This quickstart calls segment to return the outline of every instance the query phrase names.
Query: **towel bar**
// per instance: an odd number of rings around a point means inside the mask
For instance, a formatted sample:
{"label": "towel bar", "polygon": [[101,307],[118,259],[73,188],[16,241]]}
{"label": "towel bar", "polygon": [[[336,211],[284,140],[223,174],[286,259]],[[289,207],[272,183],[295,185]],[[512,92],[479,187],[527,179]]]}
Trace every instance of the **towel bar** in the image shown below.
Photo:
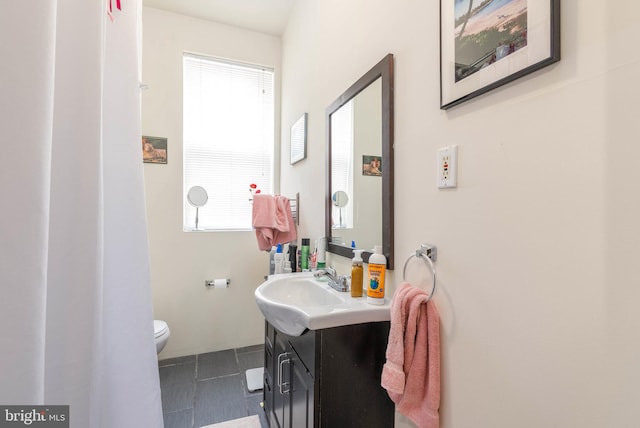
{"label": "towel bar", "polygon": [[296,193],[296,194],[295,198],[289,198],[290,202],[290,206],[292,211],[292,216],[295,223],[295,224],[299,226],[300,222],[299,213],[299,193]]}
{"label": "towel bar", "polygon": [[405,262],[403,270],[403,281],[406,281],[406,270],[409,262],[413,257],[425,260],[431,270],[433,278],[433,284],[431,292],[429,295],[428,300],[431,300],[436,290],[436,271],[435,266],[433,262],[437,260],[437,247],[426,244],[422,244],[420,249],[417,250],[409,256]]}

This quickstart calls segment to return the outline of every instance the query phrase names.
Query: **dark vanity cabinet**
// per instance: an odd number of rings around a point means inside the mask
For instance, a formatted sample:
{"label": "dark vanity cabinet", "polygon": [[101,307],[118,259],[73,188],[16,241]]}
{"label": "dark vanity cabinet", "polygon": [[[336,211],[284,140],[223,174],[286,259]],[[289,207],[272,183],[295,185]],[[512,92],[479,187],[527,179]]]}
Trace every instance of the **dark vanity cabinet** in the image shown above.
{"label": "dark vanity cabinet", "polygon": [[353,428],[388,428],[394,426],[394,405],[380,384],[380,380],[389,331],[389,322],[378,322],[345,326],[306,332],[296,337],[283,334],[266,321],[265,333],[264,409],[271,428],[308,428],[315,427],[334,428],[338,427]]}

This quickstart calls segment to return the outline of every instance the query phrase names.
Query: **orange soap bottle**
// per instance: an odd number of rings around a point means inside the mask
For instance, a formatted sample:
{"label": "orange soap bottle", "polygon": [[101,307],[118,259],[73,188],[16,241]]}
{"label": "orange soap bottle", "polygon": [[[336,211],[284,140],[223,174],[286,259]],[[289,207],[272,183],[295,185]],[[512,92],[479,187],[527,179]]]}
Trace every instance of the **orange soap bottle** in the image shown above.
{"label": "orange soap bottle", "polygon": [[354,256],[352,260],[351,281],[351,297],[363,297],[363,260],[361,256],[363,250],[359,250],[353,249]]}

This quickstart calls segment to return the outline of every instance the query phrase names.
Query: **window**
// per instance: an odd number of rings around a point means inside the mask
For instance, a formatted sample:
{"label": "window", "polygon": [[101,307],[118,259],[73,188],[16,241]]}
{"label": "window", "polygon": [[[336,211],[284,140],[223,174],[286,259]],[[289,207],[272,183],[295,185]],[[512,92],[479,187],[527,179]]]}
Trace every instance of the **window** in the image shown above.
{"label": "window", "polygon": [[184,230],[193,230],[195,225],[196,209],[187,202],[186,195],[191,186],[201,186],[207,191],[209,199],[205,206],[198,210],[199,229],[212,230],[248,230],[252,229],[251,218],[250,184],[256,184],[262,193],[272,194],[273,180],[274,132],[274,109],[273,70],[267,68],[184,53],[183,62],[183,131],[184,201],[183,220]]}

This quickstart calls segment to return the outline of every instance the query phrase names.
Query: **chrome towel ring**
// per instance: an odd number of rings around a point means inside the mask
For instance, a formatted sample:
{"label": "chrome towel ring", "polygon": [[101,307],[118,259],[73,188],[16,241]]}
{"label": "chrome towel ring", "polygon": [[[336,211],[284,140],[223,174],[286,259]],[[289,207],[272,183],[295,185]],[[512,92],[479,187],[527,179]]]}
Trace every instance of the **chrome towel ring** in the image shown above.
{"label": "chrome towel ring", "polygon": [[433,262],[437,260],[437,247],[426,244],[422,244],[420,249],[416,250],[415,253],[410,255],[405,262],[403,270],[403,281],[406,281],[406,271],[409,261],[414,257],[419,259],[423,259],[428,265],[431,271],[433,278],[433,284],[431,292],[429,295],[428,300],[431,300],[436,290],[436,271],[435,266]]}

